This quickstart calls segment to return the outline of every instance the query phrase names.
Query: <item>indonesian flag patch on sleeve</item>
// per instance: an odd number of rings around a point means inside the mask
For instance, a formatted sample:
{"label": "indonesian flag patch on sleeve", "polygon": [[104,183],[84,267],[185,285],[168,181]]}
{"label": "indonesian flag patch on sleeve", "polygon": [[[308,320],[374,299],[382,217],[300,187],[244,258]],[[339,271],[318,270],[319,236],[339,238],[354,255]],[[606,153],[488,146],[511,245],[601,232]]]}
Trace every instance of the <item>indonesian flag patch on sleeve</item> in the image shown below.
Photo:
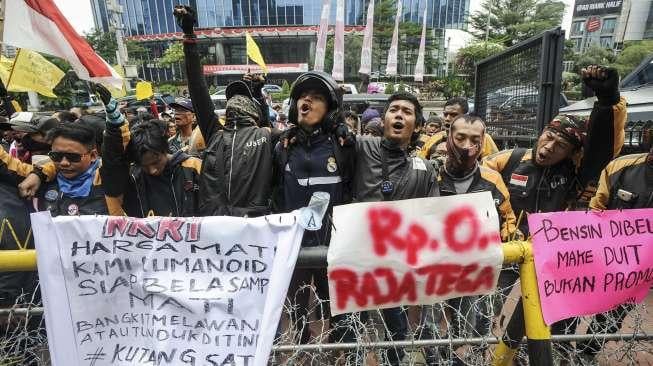
{"label": "indonesian flag patch on sleeve", "polygon": [[512,185],[523,187],[526,187],[528,179],[528,175],[522,175],[514,173],[511,174],[510,182],[508,182]]}

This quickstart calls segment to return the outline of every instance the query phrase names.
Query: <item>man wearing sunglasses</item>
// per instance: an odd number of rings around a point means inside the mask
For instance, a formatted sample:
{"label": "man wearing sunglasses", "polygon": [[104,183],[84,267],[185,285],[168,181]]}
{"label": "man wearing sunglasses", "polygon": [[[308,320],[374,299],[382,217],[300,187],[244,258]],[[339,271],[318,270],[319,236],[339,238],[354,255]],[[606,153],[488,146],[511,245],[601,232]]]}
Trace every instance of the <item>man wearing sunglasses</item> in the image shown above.
{"label": "man wearing sunglasses", "polygon": [[107,203],[100,179],[100,161],[97,150],[95,132],[92,127],[78,123],[76,124],[62,124],[51,131],[48,136],[52,144],[52,148],[48,155],[52,161],[57,171],[56,179],[48,183],[40,191],[38,195],[38,210],[49,210],[53,216],[66,215],[77,215],[108,214]]}

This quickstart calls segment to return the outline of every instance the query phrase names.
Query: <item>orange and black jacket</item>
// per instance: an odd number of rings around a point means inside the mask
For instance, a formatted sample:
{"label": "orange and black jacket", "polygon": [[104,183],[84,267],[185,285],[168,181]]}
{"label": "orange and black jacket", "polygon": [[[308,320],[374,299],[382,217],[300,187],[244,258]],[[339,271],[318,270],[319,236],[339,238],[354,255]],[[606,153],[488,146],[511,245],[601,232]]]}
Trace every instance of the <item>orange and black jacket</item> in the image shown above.
{"label": "orange and black jacket", "polygon": [[594,210],[619,209],[644,208],[653,208],[653,158],[647,153],[627,155],[617,158],[608,164],[601,174],[597,191],[590,203],[590,208]]}
{"label": "orange and black jacket", "polygon": [[[31,233],[31,228],[27,201],[19,197],[17,185],[32,172],[42,173],[31,164],[24,163],[12,156],[0,146],[0,234],[0,250],[34,249]],[[26,299],[30,299],[30,293],[34,291],[37,283],[37,277],[35,272],[6,272],[0,273],[0,307],[10,307],[14,305],[17,298],[25,293]],[[47,169],[43,168],[43,173],[51,180],[55,175],[54,166],[49,164]]]}
{"label": "orange and black jacket", "polygon": [[[158,176],[147,175],[137,164],[132,164],[126,151],[131,137],[127,124],[117,125],[107,122],[102,146],[103,168],[101,172],[106,195],[110,197],[107,201],[110,215],[125,215],[133,217],[144,217],[152,215],[161,216],[187,217],[198,216],[199,198],[199,177],[201,165],[201,160],[190,156],[182,152],[175,153],[169,160],[164,172]],[[119,204],[110,204],[111,199],[117,200]]]}
{"label": "orange and black jacket", "polygon": [[579,202],[586,192],[595,190],[601,170],[619,154],[624,140],[624,127],[626,120],[626,101],[622,96],[616,104],[612,105],[595,104],[589,119],[588,135],[584,146],[573,159],[567,159],[554,166],[545,167],[534,164],[533,149],[516,149],[515,153],[522,156],[515,159],[517,164],[509,164],[514,150],[501,151],[484,159],[483,165],[500,173],[509,192],[512,209],[518,215],[523,214],[518,227],[524,234],[528,234],[527,214],[535,212],[553,212],[577,208]]}
{"label": "orange and black jacket", "polygon": [[[465,193],[471,193],[487,191],[491,193],[499,216],[501,227],[501,236],[504,241],[509,240],[514,233],[516,228],[516,218],[510,203],[510,199],[508,191],[502,180],[501,176],[497,172],[483,166],[479,166],[473,176],[471,185]],[[448,174],[441,168],[438,178],[438,182],[440,191],[440,196],[446,196],[459,194],[455,190],[454,182]]]}

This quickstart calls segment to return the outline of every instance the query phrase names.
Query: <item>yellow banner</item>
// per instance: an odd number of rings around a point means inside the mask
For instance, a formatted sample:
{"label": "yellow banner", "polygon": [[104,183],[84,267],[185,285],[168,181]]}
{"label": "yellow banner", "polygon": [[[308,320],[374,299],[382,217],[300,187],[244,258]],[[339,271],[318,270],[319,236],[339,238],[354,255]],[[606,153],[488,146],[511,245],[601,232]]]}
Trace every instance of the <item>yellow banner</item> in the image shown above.
{"label": "yellow banner", "polygon": [[113,87],[109,84],[103,84],[110,92],[113,98],[119,98],[125,96],[127,93],[125,83],[125,75],[123,67],[119,65],[114,65],[113,67],[117,74],[123,79],[122,87],[123,88],[119,89]]}
{"label": "yellow banner", "polygon": [[14,60],[0,55],[0,78],[5,86],[7,85],[9,75],[11,72]]}
{"label": "yellow banner", "polygon": [[149,82],[145,81],[141,81],[137,83],[136,88],[136,98],[137,100],[141,100],[146,99],[152,96],[153,94],[152,84]]}
{"label": "yellow banner", "polygon": [[17,54],[13,64],[13,67],[8,77],[8,81],[6,86],[8,91],[14,91],[18,92],[33,91],[48,97],[56,97],[52,90],[54,89],[64,76],[64,72],[55,65],[48,61],[42,56],[36,52],[25,49],[20,49]]}
{"label": "yellow banner", "polygon": [[247,56],[253,61],[261,67],[267,76],[268,72],[265,62],[257,44],[253,39],[247,31],[246,33],[246,44]]}

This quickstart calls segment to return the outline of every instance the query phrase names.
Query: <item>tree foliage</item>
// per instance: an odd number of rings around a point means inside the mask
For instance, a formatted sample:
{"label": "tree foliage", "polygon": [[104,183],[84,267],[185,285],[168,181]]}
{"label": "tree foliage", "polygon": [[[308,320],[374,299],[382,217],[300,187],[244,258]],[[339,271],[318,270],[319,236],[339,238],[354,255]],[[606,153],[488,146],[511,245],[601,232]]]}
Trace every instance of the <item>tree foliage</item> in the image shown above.
{"label": "tree foliage", "polygon": [[163,54],[159,61],[159,65],[164,67],[168,67],[176,64],[184,60],[183,45],[181,42],[174,42],[169,44],[169,46]]}
{"label": "tree foliage", "polygon": [[[106,61],[112,65],[117,64],[116,54],[118,47],[115,34],[110,32],[105,32],[95,29],[91,32],[84,35],[87,41],[95,51],[97,53]],[[135,64],[140,64],[147,55],[147,49],[140,44],[134,41],[126,40],[125,43],[130,63]]]}
{"label": "tree foliage", "polygon": [[585,50],[582,54],[577,55],[574,65],[574,70],[577,74],[582,69],[589,65],[608,65],[612,64],[615,60],[615,56],[612,50],[597,46],[593,46]]}
{"label": "tree foliage", "polygon": [[[487,29],[489,40],[506,46],[510,46],[534,36],[546,30],[560,26],[565,9],[564,1],[542,0],[485,0],[480,10],[471,15],[471,25],[474,30],[473,35],[480,40],[485,40]],[[489,19],[489,30],[488,29],[488,17]]]}
{"label": "tree foliage", "polygon": [[648,40],[646,41],[637,41],[627,42],[623,50],[617,57],[614,63],[614,67],[616,67],[622,77],[625,76],[631,72],[648,56],[653,52],[653,41]]}
{"label": "tree foliage", "polygon": [[460,49],[459,50],[456,57],[456,62],[457,74],[474,75],[475,71],[475,64],[480,61],[486,58],[499,53],[503,51],[506,48],[502,44],[491,42],[478,41]]}

